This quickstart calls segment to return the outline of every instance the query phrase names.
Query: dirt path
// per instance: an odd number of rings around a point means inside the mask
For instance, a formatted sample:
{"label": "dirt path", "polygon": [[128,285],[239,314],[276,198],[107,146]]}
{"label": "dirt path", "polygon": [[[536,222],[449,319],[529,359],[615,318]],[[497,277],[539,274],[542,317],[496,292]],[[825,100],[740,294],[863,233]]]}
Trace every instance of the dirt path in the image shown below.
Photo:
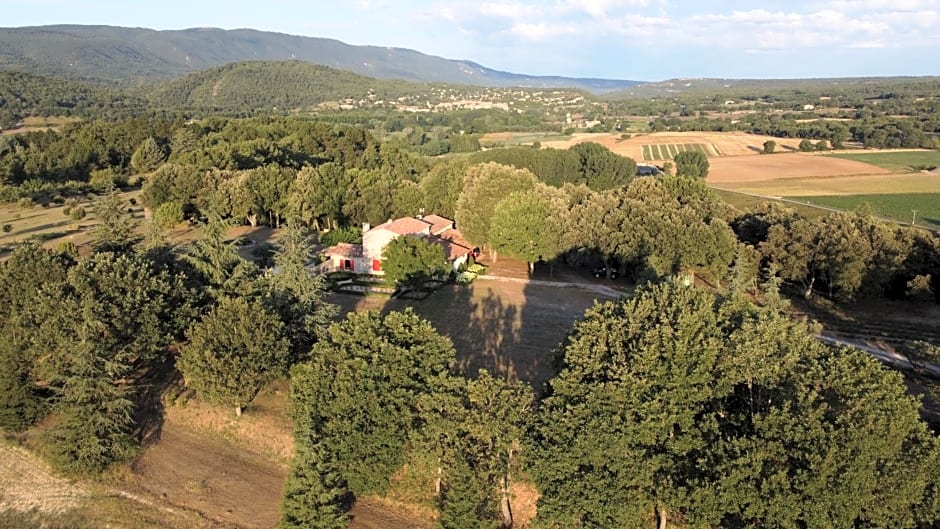
{"label": "dirt path", "polygon": [[[287,476],[287,469],[262,456],[254,454],[207,432],[198,432],[173,423],[168,423],[163,426],[159,441],[145,451],[133,468],[139,490],[130,492],[131,497],[145,503],[150,500],[155,507],[194,511],[217,523],[247,529],[270,529],[276,527],[280,517],[279,508],[283,484]],[[350,529],[427,529],[430,524],[379,502],[363,499],[352,508]]]}
{"label": "dirt path", "polygon": [[504,282],[561,288],[576,288],[596,293],[610,298],[617,299],[629,293],[605,285],[588,283],[561,281],[551,281],[489,275],[478,276],[478,280]]}

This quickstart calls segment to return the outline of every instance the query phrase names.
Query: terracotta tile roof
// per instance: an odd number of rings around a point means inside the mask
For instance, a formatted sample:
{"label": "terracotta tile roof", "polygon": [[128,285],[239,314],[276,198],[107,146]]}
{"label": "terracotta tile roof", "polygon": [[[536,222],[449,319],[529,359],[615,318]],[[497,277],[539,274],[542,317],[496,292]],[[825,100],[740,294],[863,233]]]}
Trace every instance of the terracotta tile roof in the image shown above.
{"label": "terracotta tile roof", "polygon": [[450,229],[453,229],[454,221],[435,214],[427,215],[420,219],[431,224],[431,235],[438,235]]}
{"label": "terracotta tile roof", "polygon": [[361,244],[345,243],[337,243],[339,244],[321,250],[322,254],[329,256],[337,255],[343,257],[363,257],[363,247]]}
{"label": "terracotta tile roof", "polygon": [[474,247],[470,243],[463,238],[461,233],[456,229],[449,229],[437,235],[439,237],[469,249]]}
{"label": "terracotta tile roof", "polygon": [[373,230],[384,229],[400,235],[411,235],[430,231],[431,223],[411,217],[405,217],[390,221],[374,227]]}
{"label": "terracotta tile roof", "polygon": [[467,254],[471,251],[470,247],[464,245],[454,241],[440,237],[430,237],[429,241],[436,244],[439,244],[443,247],[447,260],[452,261]]}

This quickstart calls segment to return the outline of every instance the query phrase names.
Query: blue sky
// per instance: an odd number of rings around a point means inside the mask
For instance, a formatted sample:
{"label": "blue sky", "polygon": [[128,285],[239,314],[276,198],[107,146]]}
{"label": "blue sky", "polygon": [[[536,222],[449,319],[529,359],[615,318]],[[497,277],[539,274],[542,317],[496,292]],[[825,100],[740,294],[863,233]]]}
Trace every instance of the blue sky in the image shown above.
{"label": "blue sky", "polygon": [[473,60],[488,67],[520,73],[647,80],[681,77],[772,78],[940,74],[940,0],[829,0],[774,2],[663,0],[335,0],[330,2],[306,0],[224,1],[209,0],[113,1],[91,0],[6,0],[0,24],[8,27],[67,23],[113,25],[169,29],[196,27],[251,28],[299,35],[336,38],[348,43],[403,47],[449,58]]}

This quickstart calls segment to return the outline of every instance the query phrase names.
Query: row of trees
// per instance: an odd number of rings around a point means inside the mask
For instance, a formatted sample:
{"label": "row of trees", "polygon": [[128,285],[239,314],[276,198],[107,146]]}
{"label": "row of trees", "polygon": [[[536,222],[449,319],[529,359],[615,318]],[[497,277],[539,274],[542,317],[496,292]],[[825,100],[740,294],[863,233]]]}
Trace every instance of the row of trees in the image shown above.
{"label": "row of trees", "polygon": [[527,386],[498,380],[483,371],[471,379],[454,370],[454,346],[411,312],[354,314],[332,326],[305,362],[292,370],[291,407],[295,427],[296,453],[284,494],[282,527],[346,527],[346,511],[355,496],[387,493],[391,477],[408,468],[439,513],[438,525],[447,529],[512,526],[512,482],[529,475],[539,492],[536,524],[540,527],[664,527],[674,519],[690,525],[737,527],[818,525],[928,527],[938,516],[937,478],[940,461],[937,439],[919,418],[917,401],[907,396],[901,379],[858,351],[824,347],[814,339],[809,329],[774,309],[757,307],[741,296],[724,297],[672,283],[640,288],[631,299],[595,306],[574,327],[559,355],[558,370],[537,400]]}
{"label": "row of trees", "polygon": [[640,278],[664,277],[692,270],[710,271],[716,277],[722,277],[735,256],[735,235],[723,219],[728,217],[728,208],[713,196],[702,180],[682,177],[638,178],[625,187],[597,193],[584,186],[566,185],[559,189],[540,183],[530,171],[490,163],[469,167],[457,205],[456,220],[464,236],[475,244],[488,246],[495,255],[502,252],[530,263],[530,268],[539,260],[549,261],[561,256],[573,263],[606,260],[610,271],[616,266]]}
{"label": "row of trees", "polygon": [[901,298],[910,295],[918,283],[929,283],[940,302],[940,236],[930,232],[886,224],[863,212],[832,213],[815,219],[802,218],[795,211],[768,203],[759,209],[738,216],[730,223],[739,239],[755,252],[753,260],[801,289],[807,297],[817,290],[836,300],[848,301],[861,297],[876,298],[880,297]]}

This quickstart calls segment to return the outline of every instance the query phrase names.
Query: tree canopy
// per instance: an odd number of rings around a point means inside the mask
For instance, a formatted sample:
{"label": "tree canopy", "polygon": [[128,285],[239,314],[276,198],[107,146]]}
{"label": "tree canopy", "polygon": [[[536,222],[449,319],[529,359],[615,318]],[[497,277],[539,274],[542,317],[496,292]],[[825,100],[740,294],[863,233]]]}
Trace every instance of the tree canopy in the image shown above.
{"label": "tree canopy", "polygon": [[917,401],[906,395],[899,375],[887,370],[859,351],[829,348],[817,342],[801,324],[792,324],[785,315],[757,308],[739,298],[724,299],[696,289],[668,283],[639,290],[632,299],[593,307],[576,326],[560,354],[560,370],[549,383],[530,436],[534,451],[532,472],[540,491],[538,518],[542,527],[643,527],[654,515],[662,525],[678,516],[691,525],[730,527],[894,525],[912,527],[936,516],[932,489],[936,485],[937,441],[919,418]]}

